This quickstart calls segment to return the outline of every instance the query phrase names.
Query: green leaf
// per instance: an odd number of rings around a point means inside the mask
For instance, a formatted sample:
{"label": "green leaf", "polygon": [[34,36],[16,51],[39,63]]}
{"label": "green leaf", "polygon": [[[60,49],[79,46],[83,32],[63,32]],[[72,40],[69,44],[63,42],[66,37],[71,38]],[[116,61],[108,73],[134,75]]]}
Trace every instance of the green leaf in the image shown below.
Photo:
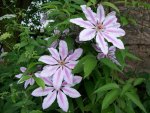
{"label": "green leaf", "polygon": [[125,95],[135,104],[144,112],[147,113],[144,107],[140,101],[137,94],[132,92],[126,92],[126,94]]}
{"label": "green leaf", "polygon": [[89,76],[96,66],[97,65],[97,61],[96,58],[91,56],[92,57],[90,57],[87,59],[86,60],[84,63],[84,77],[85,77]]}
{"label": "green leaf", "polygon": [[37,84],[44,89],[45,85],[44,81],[40,78],[35,78],[37,77],[34,78]]}
{"label": "green leaf", "polygon": [[111,104],[116,100],[120,93],[120,90],[118,89],[114,89],[112,90],[106,94],[103,100],[102,105],[102,110],[108,108],[110,104]]}
{"label": "green leaf", "polygon": [[139,85],[143,82],[144,82],[145,79],[143,78],[138,78],[134,81],[133,85],[135,86]]}
{"label": "green leaf", "polygon": [[102,2],[102,4],[110,7],[114,9],[119,13],[120,12],[118,8],[117,9],[117,5],[116,7],[113,3],[109,2]]}
{"label": "green leaf", "polygon": [[31,76],[25,75],[24,74],[18,82],[19,84],[22,83],[27,80],[31,78]]}
{"label": "green leaf", "polygon": [[132,54],[128,52],[126,52],[126,56],[134,60],[138,60],[141,61],[141,59]]}
{"label": "green leaf", "polygon": [[38,110],[33,110],[29,113],[44,113],[42,111]]}
{"label": "green leaf", "polygon": [[103,59],[99,60],[110,68],[116,70],[120,72],[123,72],[116,66],[117,65],[113,63],[110,59],[104,58]]}
{"label": "green leaf", "polygon": [[122,89],[121,96],[122,96],[128,91],[129,91],[130,88],[131,90],[132,85],[129,83],[128,83],[124,85]]}
{"label": "green leaf", "polygon": [[115,83],[109,83],[97,89],[94,93],[97,93],[110,90],[113,89],[119,88],[119,86]]}
{"label": "green leaf", "polygon": [[124,113],[117,105],[113,105],[115,106],[115,113]]}
{"label": "green leaf", "polygon": [[77,104],[80,109],[81,109],[82,113],[84,113],[84,106],[82,98],[80,97],[81,98],[77,98],[76,101]]}

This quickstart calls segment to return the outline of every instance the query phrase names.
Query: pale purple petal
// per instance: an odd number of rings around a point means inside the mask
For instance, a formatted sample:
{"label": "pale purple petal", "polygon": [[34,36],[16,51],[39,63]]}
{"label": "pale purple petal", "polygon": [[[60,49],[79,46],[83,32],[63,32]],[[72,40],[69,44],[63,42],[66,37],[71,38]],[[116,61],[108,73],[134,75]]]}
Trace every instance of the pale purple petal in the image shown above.
{"label": "pale purple petal", "polygon": [[98,46],[98,44],[92,44],[92,47],[98,52],[103,52],[101,50]]}
{"label": "pale purple petal", "polygon": [[45,97],[42,104],[42,108],[45,109],[46,109],[51,106],[53,102],[54,102],[56,98],[56,93],[58,92],[54,91],[52,91],[54,92],[50,91],[47,97]]}
{"label": "pale purple petal", "polygon": [[30,85],[33,85],[35,82],[33,78],[30,78],[29,81],[30,81]]}
{"label": "pale purple petal", "polygon": [[102,23],[104,21],[105,17],[105,12],[103,6],[100,4],[97,9],[97,16],[99,23]]}
{"label": "pale purple petal", "polygon": [[27,80],[26,80],[24,84],[24,85],[25,90],[30,83],[29,79]]}
{"label": "pale purple petal", "polygon": [[63,87],[62,89],[64,93],[72,98],[77,98],[81,96],[79,92],[76,90],[72,88],[68,87]]}
{"label": "pale purple petal", "polygon": [[73,76],[71,72],[71,70],[66,67],[64,67],[63,70],[64,79],[67,83],[72,84],[73,82]]}
{"label": "pale purple petal", "polygon": [[117,20],[116,16],[110,15],[108,15],[105,19],[103,23],[104,26],[106,27],[117,22]]}
{"label": "pale purple petal", "polygon": [[108,52],[108,45],[105,41],[103,36],[98,32],[96,37],[96,41],[98,45],[104,54],[107,54]]}
{"label": "pale purple petal", "polygon": [[20,67],[21,72],[25,72],[26,70],[26,68],[24,67]]}
{"label": "pale purple petal", "polygon": [[83,53],[83,49],[79,48],[75,50],[74,53],[68,56],[65,61],[67,62],[70,61],[74,61],[78,59],[82,54]]}
{"label": "pale purple petal", "polygon": [[108,42],[110,42],[116,47],[120,49],[124,49],[124,45],[122,41],[121,40],[116,38],[114,35],[110,35],[105,33],[103,33],[103,35]]}
{"label": "pale purple petal", "polygon": [[54,66],[47,66],[44,68],[43,69],[41,72],[40,76],[43,77],[49,77],[53,75],[59,67],[60,66],[56,65]]}
{"label": "pale purple petal", "polygon": [[85,29],[81,31],[79,35],[79,41],[88,41],[94,38],[96,34],[96,30],[94,29]]}
{"label": "pale purple petal", "polygon": [[119,28],[107,28],[105,31],[105,32],[112,33],[112,36],[114,33],[116,37],[124,36],[125,35],[125,31],[123,29]]}
{"label": "pale purple petal", "polygon": [[40,86],[39,88],[35,89],[32,93],[31,95],[37,97],[41,96],[45,96],[49,94],[49,92],[50,92],[54,89],[51,87],[45,87],[43,90]]}
{"label": "pale purple petal", "polygon": [[85,5],[81,5],[82,10],[84,13],[86,17],[89,21],[95,25],[96,25],[97,21],[96,14],[92,11],[90,7],[88,7]]}
{"label": "pale purple petal", "polygon": [[61,68],[59,68],[55,73],[53,76],[53,87],[54,85],[55,89],[59,90],[57,89],[60,89],[64,76],[63,77],[63,72]]}
{"label": "pale purple petal", "polygon": [[71,69],[75,69],[74,68],[78,62],[79,61],[71,61],[68,63],[64,65]]}
{"label": "pale purple petal", "polygon": [[62,91],[58,91],[57,98],[57,102],[59,106],[63,111],[67,112],[69,107],[68,102],[68,100],[66,96]]}
{"label": "pale purple petal", "polygon": [[21,78],[23,74],[19,74],[14,76],[17,78]]}
{"label": "pale purple petal", "polygon": [[105,58],[106,55],[104,53],[100,53],[97,55],[97,59]]}
{"label": "pale purple petal", "polygon": [[55,58],[56,60],[60,60],[60,56],[57,50],[53,48],[48,48],[48,49],[54,59]]}
{"label": "pale purple petal", "polygon": [[52,57],[47,55],[43,55],[45,56],[41,56],[38,61],[40,61],[44,63],[52,65],[57,64],[59,63]]}
{"label": "pale purple petal", "polygon": [[93,28],[94,27],[93,24],[92,24],[88,21],[86,21],[81,18],[76,18],[74,19],[70,19],[70,23],[71,22],[75,24],[81,26],[79,27],[89,28]]}
{"label": "pale purple petal", "polygon": [[61,57],[62,61],[63,60],[67,57],[68,53],[68,47],[66,42],[62,40],[61,40],[59,44],[59,53]]}
{"label": "pale purple petal", "polygon": [[42,79],[46,85],[51,86],[53,85],[51,80],[50,77],[43,77]]}
{"label": "pale purple petal", "polygon": [[81,76],[74,76],[73,78],[73,82],[74,86],[75,84],[79,84],[81,82],[82,78]]}

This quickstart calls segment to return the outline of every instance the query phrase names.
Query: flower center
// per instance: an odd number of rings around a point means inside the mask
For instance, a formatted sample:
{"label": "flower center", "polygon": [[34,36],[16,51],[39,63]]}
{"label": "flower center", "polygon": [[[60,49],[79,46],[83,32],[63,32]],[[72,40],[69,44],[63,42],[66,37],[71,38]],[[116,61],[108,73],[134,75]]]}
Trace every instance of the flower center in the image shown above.
{"label": "flower center", "polygon": [[100,22],[100,25],[99,23],[97,27],[98,29],[99,30],[100,30],[104,28],[104,27]]}
{"label": "flower center", "polygon": [[64,64],[65,66],[65,62],[63,61],[59,61],[59,64],[63,66]]}

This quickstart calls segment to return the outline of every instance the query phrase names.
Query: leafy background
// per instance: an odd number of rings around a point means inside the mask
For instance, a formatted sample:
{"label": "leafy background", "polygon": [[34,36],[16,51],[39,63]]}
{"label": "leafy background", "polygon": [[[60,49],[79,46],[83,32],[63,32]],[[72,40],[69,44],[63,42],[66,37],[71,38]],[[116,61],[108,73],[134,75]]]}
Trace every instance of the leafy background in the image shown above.
{"label": "leafy background", "polygon": [[[41,107],[42,98],[35,98],[31,96],[31,92],[38,86],[43,86],[42,81],[36,80],[37,84],[29,87],[25,90],[23,87],[23,84],[17,84],[17,80],[15,77],[15,75],[21,72],[19,70],[20,66],[24,66],[28,68],[28,73],[26,74],[37,72],[37,67],[41,68],[42,64],[38,62],[38,58],[43,54],[48,54],[47,48],[57,39],[63,39],[67,41],[70,50],[80,47],[83,48],[84,52],[79,62],[73,71],[73,73],[80,75],[85,79],[76,87],[82,95],[80,98],[73,100],[69,99],[69,111],[67,112],[74,113],[143,113],[150,113],[150,84],[149,73],[138,73],[134,72],[126,62],[126,60],[130,61],[134,60],[141,61],[140,59],[129,52],[128,49],[124,50],[118,50],[116,54],[117,58],[122,65],[120,68],[108,59],[97,60],[96,57],[97,53],[92,47],[90,42],[79,44],[75,42],[75,39],[78,35],[81,29],[74,25],[69,22],[70,18],[80,17],[84,17],[79,5],[86,4],[96,11],[97,4],[102,3],[105,7],[107,13],[113,10],[115,10],[119,19],[123,26],[130,24],[136,24],[136,20],[135,22],[134,19],[129,19],[122,14],[116,6],[120,5],[136,7],[140,6],[145,7],[149,9],[150,5],[145,3],[141,1],[133,0],[135,1],[122,0],[116,2],[112,1],[104,0],[52,0],[49,1],[45,0],[31,0],[27,1],[17,0],[1,0],[0,6],[1,10],[0,9],[1,18],[0,23],[0,38],[1,50],[2,50],[0,58],[0,104],[1,108],[0,113],[44,113],[63,112],[58,107],[56,102],[48,109],[43,111]],[[44,28],[41,27],[40,22],[40,14],[44,12],[47,14],[49,20],[55,20],[55,22],[48,23],[50,24]],[[62,32],[68,27],[70,31],[68,35],[64,37],[63,35],[53,35],[54,29],[58,29]],[[5,18],[2,16],[8,14],[15,14],[17,17],[9,19],[9,16]],[[29,78],[23,77],[22,82]],[[42,29],[45,32],[41,32]],[[44,39],[48,38],[48,40]]]}

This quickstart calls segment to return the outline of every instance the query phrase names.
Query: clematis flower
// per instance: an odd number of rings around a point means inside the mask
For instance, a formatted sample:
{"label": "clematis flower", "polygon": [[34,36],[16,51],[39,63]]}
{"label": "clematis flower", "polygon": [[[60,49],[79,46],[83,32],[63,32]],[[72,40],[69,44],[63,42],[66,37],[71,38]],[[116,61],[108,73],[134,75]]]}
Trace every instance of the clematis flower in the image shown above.
{"label": "clematis flower", "polygon": [[63,80],[64,80],[68,83],[72,84],[73,80],[73,77],[71,73],[72,70],[78,62],[77,59],[81,56],[82,52],[82,49],[80,48],[76,49],[73,53],[69,53],[68,50],[67,43],[65,41],[61,40],[59,43],[59,52],[54,48],[48,48],[48,49],[51,54],[49,57],[49,55],[45,55],[40,57],[39,60],[40,61],[47,64],[43,69],[41,72],[41,76],[44,77],[49,77],[53,75],[53,79],[52,82],[53,80],[53,85],[59,89],[61,85]]}
{"label": "clematis flower", "polygon": [[93,45],[93,46],[97,52],[99,52],[97,56],[98,59],[107,58],[109,59],[116,64],[120,66],[122,65],[117,61],[115,54],[116,50],[116,47],[112,46],[109,47],[107,55],[106,53],[105,55],[102,51],[97,45]]}
{"label": "clematis flower", "polygon": [[[35,82],[33,78],[29,78],[31,79],[26,80],[24,84],[24,88],[26,89],[28,85],[33,85]],[[26,71],[26,68],[24,67],[20,67],[20,71],[23,72],[17,75],[15,75],[15,77],[20,79],[25,71]],[[30,76],[32,75],[28,75],[26,76]]]}
{"label": "clematis flower", "polygon": [[87,20],[83,20],[82,18],[78,18],[72,19],[69,21],[71,22],[84,28],[85,28],[84,30],[80,32],[79,37],[79,41],[88,41],[92,39],[96,36],[96,41],[98,45],[101,49],[104,54],[106,54],[108,53],[108,49],[107,42],[106,43],[105,39],[109,42],[110,42],[116,47],[120,49],[124,49],[124,45],[122,41],[116,37],[120,37],[125,35],[125,31],[124,30],[120,28],[120,24],[117,22],[116,13],[114,12],[109,13],[106,17],[105,14],[105,12],[103,6],[101,5],[99,5],[97,9],[97,13],[95,13],[90,9],[92,8],[85,6],[87,5],[81,5],[82,10],[84,13]]}
{"label": "clematis flower", "polygon": [[52,105],[52,104],[56,99],[57,97],[57,102],[59,106],[63,111],[67,112],[69,107],[68,102],[67,96],[71,97],[72,98],[77,98],[81,96],[79,92],[75,89],[71,87],[81,82],[82,78],[83,77],[78,76],[74,76],[73,79],[73,85],[71,85],[64,81],[61,85],[62,86],[58,89],[53,85],[52,80],[50,77],[46,78],[43,79],[45,83],[47,86],[46,85],[44,89],[40,88],[42,87],[36,89],[32,92],[32,96],[38,97],[42,96],[46,96],[43,101],[42,106],[43,109],[46,109]]}

